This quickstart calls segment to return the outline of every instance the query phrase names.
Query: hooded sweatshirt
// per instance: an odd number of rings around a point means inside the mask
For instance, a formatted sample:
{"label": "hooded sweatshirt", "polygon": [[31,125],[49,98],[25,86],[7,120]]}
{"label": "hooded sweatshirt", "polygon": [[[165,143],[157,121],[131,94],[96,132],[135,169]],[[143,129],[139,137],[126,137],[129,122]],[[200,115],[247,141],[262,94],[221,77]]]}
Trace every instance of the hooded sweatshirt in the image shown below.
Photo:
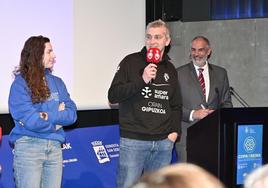
{"label": "hooded sweatshirt", "polygon": [[168,56],[164,53],[163,57],[161,62],[157,64],[157,69],[156,78],[149,83],[147,85],[142,78],[143,70],[148,64],[146,61],[146,55],[147,51],[145,47],[140,52],[134,53],[127,56],[122,60],[118,67],[108,93],[108,98],[111,103],[119,103],[119,113],[120,133],[121,137],[142,140],[159,140],[167,138],[168,134],[172,132],[177,132],[180,136],[180,129],[181,113],[182,107],[178,82],[176,69],[170,61]]}
{"label": "hooded sweatshirt", "polygon": [[[29,89],[25,80],[21,75],[17,75],[11,86],[9,97],[9,110],[14,121],[15,125],[10,134],[10,142],[13,143],[18,139],[23,136],[27,136],[40,138],[47,139],[56,140],[62,143],[65,141],[65,136],[63,128],[61,126],[67,126],[72,124],[76,121],[77,117],[76,111],[77,109],[75,104],[70,98],[69,94],[63,81],[59,78],[51,74],[49,70],[46,70],[45,75],[46,80],[50,91],[50,97],[46,101],[38,103],[33,104],[31,99],[31,95]],[[48,115],[48,120],[41,119],[39,112],[46,112]],[[61,111],[58,110],[59,104],[64,101],[65,106],[65,110]],[[60,128],[55,125],[61,125]]]}

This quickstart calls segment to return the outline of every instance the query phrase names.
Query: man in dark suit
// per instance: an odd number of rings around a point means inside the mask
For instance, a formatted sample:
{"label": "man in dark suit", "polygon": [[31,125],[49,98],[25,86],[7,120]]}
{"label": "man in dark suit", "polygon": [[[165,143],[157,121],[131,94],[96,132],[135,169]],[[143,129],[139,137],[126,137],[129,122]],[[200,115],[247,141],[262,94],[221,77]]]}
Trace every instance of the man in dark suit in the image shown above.
{"label": "man in dark suit", "polygon": [[228,79],[227,72],[224,68],[208,63],[208,59],[210,56],[212,51],[211,49],[209,40],[203,36],[197,36],[192,40],[191,44],[190,57],[191,61],[188,63],[178,68],[177,67],[179,85],[182,97],[183,108],[182,129],[182,133],[180,142],[176,143],[176,148],[178,159],[178,161],[183,162],[187,161],[186,146],[187,128],[208,115],[218,108],[227,107],[232,107],[231,97],[229,89],[229,83]]}

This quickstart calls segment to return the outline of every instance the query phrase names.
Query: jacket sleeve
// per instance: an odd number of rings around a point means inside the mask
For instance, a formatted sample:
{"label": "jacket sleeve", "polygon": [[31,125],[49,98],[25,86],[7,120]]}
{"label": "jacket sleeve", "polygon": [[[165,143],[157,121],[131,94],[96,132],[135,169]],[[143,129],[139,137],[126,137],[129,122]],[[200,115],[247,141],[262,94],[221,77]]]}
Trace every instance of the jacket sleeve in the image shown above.
{"label": "jacket sleeve", "polygon": [[[175,83],[173,87],[174,87],[174,92],[170,100],[170,105],[172,113],[171,115],[172,121],[172,130],[173,132],[177,132],[180,137],[181,133],[181,129],[182,111],[182,102],[180,89],[177,77],[176,75]],[[176,71],[175,74],[177,75]]]}
{"label": "jacket sleeve", "polygon": [[190,120],[189,120],[191,112],[193,109],[186,108],[183,104],[182,100],[183,100],[182,94],[182,90],[184,89],[180,81],[184,79],[182,79],[180,78],[184,75],[182,74],[181,73],[181,69],[177,69],[178,82],[180,95],[181,99],[182,109],[182,121],[186,122],[190,122]]}
{"label": "jacket sleeve", "polygon": [[190,115],[193,109],[188,109],[183,106],[182,110],[183,109],[182,111],[183,113],[182,119],[183,118],[182,120],[186,122],[190,122]]}
{"label": "jacket sleeve", "polygon": [[59,89],[59,103],[60,103],[64,102],[65,106],[65,109],[61,111],[58,111],[58,109],[51,109],[51,111],[48,111],[48,120],[54,124],[59,124],[63,126],[67,126],[72,124],[76,121],[77,117],[77,108],[75,104],[70,97],[70,96],[64,83],[61,79],[58,79],[57,82],[57,86]]}
{"label": "jacket sleeve", "polygon": [[131,70],[129,70],[127,57],[121,61],[121,62],[118,67],[108,92],[108,98],[109,102],[113,104],[115,103],[119,103],[130,98],[138,92],[139,92],[141,88],[145,86],[146,84],[142,78],[142,75],[137,75],[136,79],[131,79],[130,81],[129,75]]}
{"label": "jacket sleeve", "polygon": [[55,132],[55,127],[51,122],[41,119],[39,113],[40,111],[33,104],[29,93],[27,88],[25,87],[26,83],[24,84],[20,82],[16,81],[14,81],[11,87],[9,97],[9,110],[11,114],[14,121],[18,123],[26,129],[30,130],[30,131],[42,133]]}
{"label": "jacket sleeve", "polygon": [[222,107],[229,108],[233,107],[231,99],[230,89],[229,82],[227,74],[227,72],[225,69],[224,76],[224,81],[223,85],[224,83],[223,87],[221,103],[222,103]]}

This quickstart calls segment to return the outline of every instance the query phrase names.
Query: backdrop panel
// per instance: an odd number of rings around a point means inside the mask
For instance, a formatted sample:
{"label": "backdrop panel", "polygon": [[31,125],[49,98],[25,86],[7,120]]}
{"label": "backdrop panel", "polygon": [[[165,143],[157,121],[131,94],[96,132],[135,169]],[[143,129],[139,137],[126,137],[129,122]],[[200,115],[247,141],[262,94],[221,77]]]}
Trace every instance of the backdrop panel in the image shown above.
{"label": "backdrop panel", "polygon": [[[68,188],[78,187],[81,188],[91,187],[106,188],[115,188],[115,179],[119,154],[119,125],[110,125],[108,126],[103,126],[84,128],[79,128],[67,131],[66,134],[66,143],[62,145],[63,151],[63,175],[62,188]],[[2,165],[2,169],[0,181],[0,188],[15,188],[13,177],[12,165],[13,159],[12,150],[8,143],[8,136],[3,136],[2,143],[0,149],[0,164]]]}

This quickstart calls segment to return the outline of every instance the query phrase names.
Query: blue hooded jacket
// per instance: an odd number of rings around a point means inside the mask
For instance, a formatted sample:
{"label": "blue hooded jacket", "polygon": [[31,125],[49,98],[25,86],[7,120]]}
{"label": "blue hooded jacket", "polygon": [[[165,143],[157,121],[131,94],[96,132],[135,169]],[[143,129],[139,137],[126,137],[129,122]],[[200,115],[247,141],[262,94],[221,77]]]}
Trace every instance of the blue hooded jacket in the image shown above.
{"label": "blue hooded jacket", "polygon": [[[61,142],[61,143],[65,142],[65,136],[63,128],[56,129],[56,125],[67,126],[72,124],[76,121],[77,117],[77,109],[75,104],[70,98],[70,96],[63,81],[59,78],[51,74],[47,69],[45,76],[51,93],[50,97],[44,102],[33,104],[27,83],[21,75],[17,75],[11,87],[9,97],[9,110],[11,114],[14,121],[15,125],[10,134],[10,142],[13,143],[18,139],[24,136],[36,137],[46,139],[57,140]],[[45,120],[40,117],[40,112],[46,112],[48,115],[48,120]],[[66,108],[62,111],[58,111],[59,105],[62,102],[64,102]]]}

